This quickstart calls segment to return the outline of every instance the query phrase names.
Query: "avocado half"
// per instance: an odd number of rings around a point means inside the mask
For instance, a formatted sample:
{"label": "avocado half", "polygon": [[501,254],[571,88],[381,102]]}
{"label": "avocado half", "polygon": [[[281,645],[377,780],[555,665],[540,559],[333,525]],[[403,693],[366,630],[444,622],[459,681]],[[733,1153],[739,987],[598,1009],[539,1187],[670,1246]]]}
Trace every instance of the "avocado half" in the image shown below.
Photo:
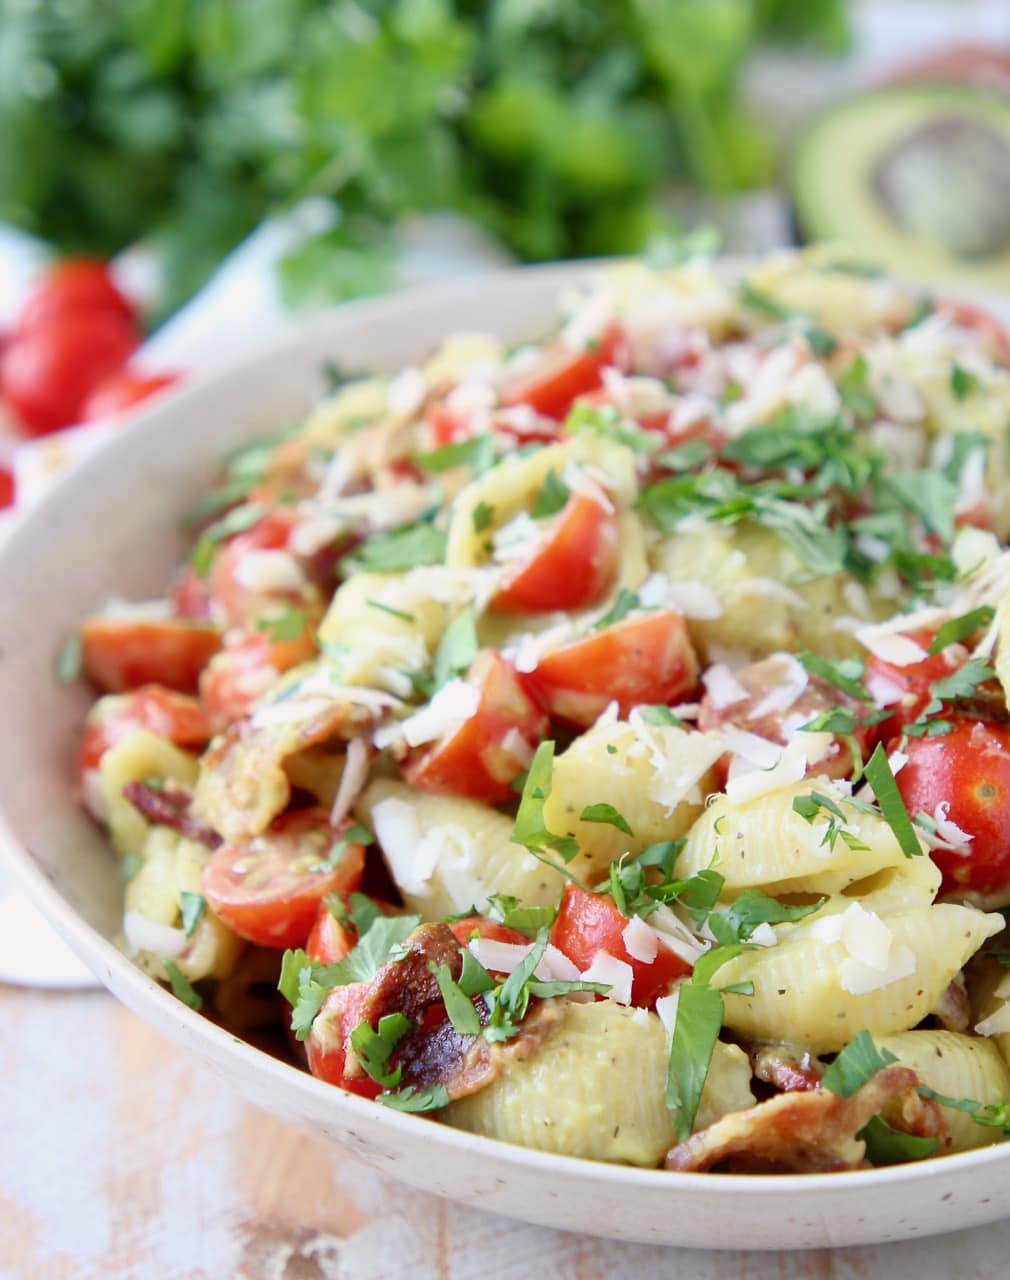
{"label": "avocado half", "polygon": [[994,288],[1010,288],[1010,100],[973,87],[917,83],[891,87],[848,101],[820,117],[801,140],[793,159],[791,187],[796,220],[804,239],[835,241],[862,259],[871,260],[911,279],[957,279]]}

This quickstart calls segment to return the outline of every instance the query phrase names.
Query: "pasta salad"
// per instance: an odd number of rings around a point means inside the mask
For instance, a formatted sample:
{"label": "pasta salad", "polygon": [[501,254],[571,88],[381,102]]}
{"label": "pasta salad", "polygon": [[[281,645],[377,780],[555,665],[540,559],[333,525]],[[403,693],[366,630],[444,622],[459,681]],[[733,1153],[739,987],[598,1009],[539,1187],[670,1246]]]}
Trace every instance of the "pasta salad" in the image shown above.
{"label": "pasta salad", "polygon": [[302,424],[235,454],[186,518],[193,550],[157,602],[110,602],[84,623],[60,659],[64,679],[82,671],[98,692],[78,749],[81,799],[123,862],[123,945],[139,966],[190,1005],[341,1089],[483,1135],[554,1153],[679,1171],[777,1172],[858,1169],[964,1150],[1010,1137],[1010,956],[1001,909],[1010,906],[1010,445],[1010,339],[991,316],[964,305],[918,296],[872,270],[817,249],[734,270],[705,258],[610,268],[560,301],[560,321],[546,337],[509,349],[489,333],[460,333],[395,377],[331,375],[334,389]]}

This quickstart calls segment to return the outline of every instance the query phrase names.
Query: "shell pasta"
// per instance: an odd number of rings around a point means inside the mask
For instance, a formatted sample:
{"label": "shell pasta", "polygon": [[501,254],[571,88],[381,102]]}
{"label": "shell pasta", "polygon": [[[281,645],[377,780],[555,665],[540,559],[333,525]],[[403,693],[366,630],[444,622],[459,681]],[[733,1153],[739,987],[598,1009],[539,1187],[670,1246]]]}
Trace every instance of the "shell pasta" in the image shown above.
{"label": "shell pasta", "polygon": [[1010,555],[1005,425],[1010,415],[1009,345],[990,316],[936,302],[815,248],[736,269],[700,257],[663,270],[633,262],[608,268],[566,297],[549,336],[508,349],[492,334],[458,334],[395,376],[352,378],[286,434],[233,455],[190,520],[194,548],[158,601],[104,606],[81,625],[82,674],[98,693],[78,749],[80,797],[123,865],[123,946],[145,972],[191,1007],[293,1060],[336,1088],[489,1137],[567,1156],[678,1171],[770,1172],[857,1169],[965,1151],[1010,1137],[1010,986],[1003,909],[1010,907]]}

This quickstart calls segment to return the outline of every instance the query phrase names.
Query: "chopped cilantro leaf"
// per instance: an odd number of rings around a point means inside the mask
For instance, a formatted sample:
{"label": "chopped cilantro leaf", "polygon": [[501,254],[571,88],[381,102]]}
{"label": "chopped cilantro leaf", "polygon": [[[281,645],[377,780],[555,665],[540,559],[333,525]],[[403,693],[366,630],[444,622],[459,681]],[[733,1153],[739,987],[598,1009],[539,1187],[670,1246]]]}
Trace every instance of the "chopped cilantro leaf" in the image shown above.
{"label": "chopped cilantro leaf", "polygon": [[490,974],[476,958],[467,946],[462,953],[462,968],[458,984],[460,990],[464,996],[470,998],[493,989],[495,984]]}
{"label": "chopped cilantro leaf", "polygon": [[77,679],[81,671],[83,656],[83,645],[80,633],[75,631],[66,640],[59,649],[55,661],[54,667],[55,679],[59,685],[68,685]]}
{"label": "chopped cilantro leaf", "polygon": [[428,521],[422,521],[408,527],[374,535],[342,559],[338,567],[341,575],[348,576],[355,571],[372,572],[394,572],[442,562],[445,556],[446,534]]}
{"label": "chopped cilantro leaf", "polygon": [[812,354],[819,359],[830,356],[837,348],[838,342],[831,334],[816,328],[812,327],[805,330],[803,334],[810,348]]}
{"label": "chopped cilantro leaf", "polygon": [[888,1050],[878,1051],[869,1032],[864,1029],[839,1053],[822,1078],[822,1086],[841,1097],[848,1098],[854,1094],[870,1079],[880,1071],[897,1060]]}
{"label": "chopped cilantro leaf", "polygon": [[535,853],[551,850],[559,854],[564,862],[570,862],[578,852],[578,843],[573,837],[553,834],[546,829],[543,815],[544,803],[551,793],[554,752],[555,742],[547,740],[539,745],[528,770],[511,839]]}
{"label": "chopped cilantro leaf", "polygon": [[190,939],[197,928],[205,913],[207,905],[206,900],[202,894],[182,890],[179,895],[182,923],[185,936]]}
{"label": "chopped cilantro leaf", "polygon": [[747,941],[755,929],[762,924],[795,923],[816,911],[824,904],[824,897],[813,903],[801,906],[790,906],[771,897],[758,890],[746,890],[728,907],[708,915],[708,925],[719,944],[725,946]]}
{"label": "chopped cilantro leaf", "polygon": [[433,689],[437,690],[453,678],[465,675],[478,655],[478,642],[474,610],[472,606],[465,609],[447,628],[437,648],[433,664]]}
{"label": "chopped cilantro leaf", "polygon": [[570,496],[570,490],[552,469],[547,475],[532,504],[531,515],[535,520],[553,515],[560,511],[566,504]]}
{"label": "chopped cilantro leaf", "polygon": [[164,960],[164,967],[168,976],[172,993],[178,999],[195,1011],[199,1011],[202,1007],[203,1003],[202,997],[195,990],[189,980],[172,960]]}
{"label": "chopped cilantro leaf", "polygon": [[776,299],[747,280],[741,282],[738,288],[738,298],[741,305],[756,311],[771,320],[786,321],[806,314],[800,310],[790,307]]}
{"label": "chopped cilantro leaf", "polygon": [[843,402],[850,411],[857,422],[867,422],[872,420],[876,413],[876,404],[868,386],[868,366],[865,358],[861,353],[856,355],[846,371],[838,381],[838,390]]}
{"label": "chopped cilantro leaf", "polygon": [[352,1031],[350,1037],[351,1046],[361,1065],[370,1078],[387,1089],[396,1088],[402,1076],[402,1067],[390,1068],[390,1060],[395,1047],[410,1032],[412,1024],[401,1012],[395,1012],[379,1018],[377,1029],[373,1029],[367,1022],[361,1022]]}
{"label": "chopped cilantro leaf", "polygon": [[494,514],[493,507],[481,500],[474,508],[472,514],[472,525],[475,533],[479,534],[488,530],[492,525]]}
{"label": "chopped cilantro leaf", "polygon": [[659,455],[656,461],[659,466],[672,471],[683,472],[696,470],[712,459],[714,451],[703,439],[695,438],[683,442]]}
{"label": "chopped cilantro leaf", "polygon": [[882,816],[890,827],[905,857],[921,857],[923,850],[895,781],[884,746],[879,743],[865,766],[865,776],[873,791]]}
{"label": "chopped cilantro leaf", "polygon": [[957,484],[949,477],[935,470],[911,470],[891,473],[886,479],[887,488],[900,504],[920,519],[924,528],[947,543],[954,538],[954,518],[953,511],[957,496]]}
{"label": "chopped cilantro leaf", "polygon": [[980,389],[980,383],[978,377],[956,364],[952,364],[950,376],[950,389],[955,399],[961,402]]}
{"label": "chopped cilantro leaf", "polygon": [[941,625],[927,651],[928,655],[933,656],[948,646],[969,638],[990,625],[996,613],[992,606],[985,605],[951,619]]}
{"label": "chopped cilantro leaf", "polygon": [[669,707],[662,705],[646,705],[638,708],[639,712],[644,723],[656,726],[667,726],[683,728],[683,723],[672,711]]}
{"label": "chopped cilantro leaf", "polygon": [[528,907],[522,906],[517,898],[507,895],[499,894],[488,897],[488,913],[491,919],[495,920],[508,927],[524,933],[535,933],[542,927],[550,927],[557,914],[557,909],[552,906]]}
{"label": "chopped cilantro leaf", "polygon": [[266,510],[261,504],[249,503],[234,508],[228,512],[219,520],[210,525],[202,532],[193,549],[191,556],[191,566],[198,576],[205,577],[210,568],[216,546],[221,542],[238,533],[248,530],[264,516]]}
{"label": "chopped cilantro leaf", "polygon": [[303,634],[306,624],[306,615],[302,609],[284,604],[278,613],[256,619],[256,629],[267,634],[271,643],[289,643],[298,640]]}
{"label": "chopped cilantro leaf", "polygon": [[417,455],[413,460],[424,470],[434,473],[440,473],[457,467],[466,466],[478,474],[493,465],[496,457],[494,439],[490,434],[482,434],[469,439],[451,443],[431,451]]}
{"label": "chopped cilantro leaf", "polygon": [[595,630],[603,630],[626,618],[633,610],[640,608],[638,595],[621,586],[611,607],[595,624]]}
{"label": "chopped cilantro leaf", "polygon": [[610,825],[629,836],[633,836],[633,832],[626,820],[613,806],[607,803],[598,803],[584,807],[580,815],[580,821]]}
{"label": "chopped cilantro leaf", "polygon": [[376,1099],[379,1103],[396,1110],[413,1113],[423,1113],[438,1110],[448,1105],[449,1101],[448,1093],[444,1085],[437,1084],[419,1088],[411,1086],[393,1093],[380,1093]]}
{"label": "chopped cilantro leaf", "polygon": [[430,962],[429,969],[435,975],[448,1017],[453,1027],[462,1036],[477,1036],[481,1030],[481,1023],[476,1009],[471,998],[464,993],[457,982],[453,980],[447,965]]}
{"label": "chopped cilantro leaf", "polygon": [[865,668],[863,663],[857,659],[833,661],[807,651],[797,655],[799,661],[808,672],[850,696],[862,702],[868,702],[871,698],[861,682]]}
{"label": "chopped cilantro leaf", "polygon": [[375,599],[370,598],[365,601],[368,606],[404,622],[413,624],[416,620],[413,614],[398,609]]}
{"label": "chopped cilantro leaf", "polygon": [[923,1137],[895,1130],[879,1116],[874,1116],[857,1136],[866,1143],[866,1156],[874,1167],[883,1167],[925,1158],[934,1154],[938,1140],[934,1137]]}

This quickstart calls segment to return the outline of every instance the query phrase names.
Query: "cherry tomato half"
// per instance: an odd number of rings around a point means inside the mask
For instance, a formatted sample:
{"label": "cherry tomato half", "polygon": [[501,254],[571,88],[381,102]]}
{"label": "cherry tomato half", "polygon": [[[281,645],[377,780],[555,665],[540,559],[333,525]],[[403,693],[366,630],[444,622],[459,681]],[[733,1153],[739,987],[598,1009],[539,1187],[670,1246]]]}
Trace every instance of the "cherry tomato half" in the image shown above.
{"label": "cherry tomato half", "polygon": [[142,374],[124,369],[107,376],[89,394],[83,409],[83,420],[87,422],[102,420],[130,413],[136,406],[175,384],[180,379],[177,373]]}
{"label": "cherry tomato half", "polygon": [[546,523],[543,541],[529,556],[523,557],[507,573],[492,602],[494,609],[519,612],[541,612],[584,607],[598,602],[612,585],[617,568],[619,542],[616,515],[602,494],[598,497],[581,491],[572,494],[560,512]]}
{"label": "cherry tomato half", "polygon": [[119,692],[154,682],[184,693],[196,693],[201,672],[220,647],[220,634],[215,627],[179,619],[153,619],[112,615],[89,618],[81,625],[82,665],[87,677],[103,691]]}
{"label": "cherry tomato half", "polygon": [[90,712],[80,744],[79,766],[82,773],[97,767],[103,754],[129,733],[137,729],[145,729],[182,747],[202,747],[211,737],[211,727],[204,709],[196,699],[156,684],[149,684],[120,696],[111,696],[100,699]]}
{"label": "cherry tomato half", "polygon": [[19,425],[28,435],[42,435],[80,422],[88,394],[109,375],[120,369],[136,348],[138,336],[131,323],[116,312],[106,311],[93,315],[78,313],[58,315],[44,325],[16,335],[5,350],[0,368],[0,388]]}
{"label": "cherry tomato half", "polygon": [[[904,726],[918,719],[931,699],[930,687],[932,683],[948,676],[968,660],[968,650],[958,642],[947,646],[936,653],[904,666],[885,661],[872,653],[866,664],[864,683],[877,702],[893,712],[877,729],[876,738],[885,742],[899,733]],[[906,638],[918,645],[926,654],[936,635],[935,629],[925,628],[906,633]]]}
{"label": "cherry tomato half", "polygon": [[502,403],[507,406],[526,404],[543,416],[559,420],[566,417],[576,397],[592,391],[601,385],[603,369],[618,360],[621,336],[617,327],[611,327],[595,342],[580,350],[574,350],[559,340],[546,348],[533,368],[519,375],[502,391]]}
{"label": "cherry tomato half", "polygon": [[945,806],[939,813],[971,838],[963,852],[934,849],[931,855],[942,872],[945,892],[968,890],[983,895],[999,895],[1004,902],[1010,902],[1010,758],[1010,728],[956,717],[949,733],[940,737],[911,739],[902,749],[907,759],[896,775],[897,786],[912,817],[921,811],[936,819],[938,806]]}
{"label": "cherry tomato half", "polygon": [[348,1037],[362,1020],[362,1008],[369,992],[369,984],[360,982],[336,987],[327,996],[313,1024],[306,1042],[309,1070],[317,1078],[365,1097],[375,1098],[382,1087],[365,1075],[348,1079],[346,1075]]}
{"label": "cherry tomato half", "polygon": [[534,749],[549,727],[547,718],[526,691],[510,664],[493,650],[480,653],[466,679],[480,690],[477,709],[464,723],[407,762],[402,771],[410,784],[424,791],[465,796],[494,805],[512,797],[510,785],[525,768]]}
{"label": "cherry tomato half", "polygon": [[363,873],[365,853],[361,844],[347,844],[334,866],[328,859],[341,834],[330,826],[328,814],[320,808],[285,813],[263,834],[241,842],[227,842],[217,849],[203,870],[203,891],[216,914],[239,936],[262,946],[284,949],[303,946],[313,927],[321,900],[330,893],[347,893],[359,888]]}
{"label": "cherry tomato half", "polygon": [[641,1007],[651,1007],[659,996],[666,994],[674,981],[690,972],[690,966],[660,941],[654,961],[646,962],[631,957],[624,943],[623,933],[630,920],[619,911],[610,895],[590,893],[571,883],[566,886],[557,917],[550,932],[550,942],[562,952],[584,973],[601,950],[630,965],[633,971],[632,1004]]}
{"label": "cherry tomato half", "polygon": [[669,704],[689,696],[698,681],[698,663],[681,614],[665,611],[626,619],[544,656],[527,680],[549,714],[586,728],[592,725],[610,702],[617,700],[622,718],[632,707],[643,704]]}
{"label": "cherry tomato half", "polygon": [[57,263],[45,272],[31,289],[18,314],[16,328],[17,334],[24,334],[37,330],[71,314],[82,314],[92,317],[108,312],[132,324],[134,317],[133,307],[116,284],[107,263],[97,259],[69,258]]}
{"label": "cherry tomato half", "polygon": [[530,940],[523,934],[485,916],[474,915],[452,922],[449,927],[460,944],[465,947],[475,932],[483,939],[515,945],[528,946]]}

